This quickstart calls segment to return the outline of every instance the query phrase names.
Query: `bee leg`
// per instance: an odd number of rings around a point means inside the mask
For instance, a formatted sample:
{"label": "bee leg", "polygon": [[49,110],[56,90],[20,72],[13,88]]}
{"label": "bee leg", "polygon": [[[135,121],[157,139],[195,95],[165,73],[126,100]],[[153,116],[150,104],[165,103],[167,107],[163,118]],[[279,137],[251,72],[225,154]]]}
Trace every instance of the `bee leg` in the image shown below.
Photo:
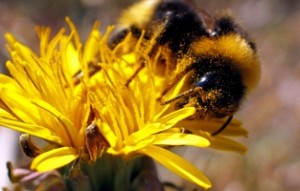
{"label": "bee leg", "polygon": [[211,134],[211,136],[215,136],[221,132],[229,125],[233,118],[233,115],[230,115],[226,121],[218,130]]}
{"label": "bee leg", "polygon": [[[161,99],[160,97],[159,101],[160,99],[161,105],[165,105],[177,100],[183,97],[187,97],[192,95],[195,94],[202,94],[203,92],[203,91],[202,87],[197,87],[190,89],[181,93],[174,97],[170,99],[165,101],[161,101]],[[162,92],[164,93],[164,92],[166,93],[167,91]],[[164,94],[163,93],[161,97],[163,96]]]}
{"label": "bee leg", "polygon": [[[101,66],[99,66],[95,64],[92,63],[94,62],[91,62],[88,64],[89,68],[89,77],[93,76],[95,74],[102,69]],[[80,70],[78,70],[73,76],[73,83],[74,85],[78,85],[81,81],[83,78],[83,72]]]}
{"label": "bee leg", "polygon": [[194,92],[193,89],[191,89],[187,91],[177,95],[177,96],[174,97],[170,99],[165,101],[161,101],[161,105],[165,105],[173,102],[181,98],[189,95],[193,93]]}
{"label": "bee leg", "polygon": [[172,85],[168,85],[170,86],[167,86],[167,88],[165,88],[163,92],[161,94],[157,99],[157,101],[158,101],[162,104],[160,105],[165,105],[171,102],[166,101],[162,101],[162,99],[172,87]]}
{"label": "bee leg", "polygon": [[138,74],[145,66],[145,61],[141,62],[140,66],[136,69],[129,79],[126,81],[125,86],[128,87],[131,82]]}

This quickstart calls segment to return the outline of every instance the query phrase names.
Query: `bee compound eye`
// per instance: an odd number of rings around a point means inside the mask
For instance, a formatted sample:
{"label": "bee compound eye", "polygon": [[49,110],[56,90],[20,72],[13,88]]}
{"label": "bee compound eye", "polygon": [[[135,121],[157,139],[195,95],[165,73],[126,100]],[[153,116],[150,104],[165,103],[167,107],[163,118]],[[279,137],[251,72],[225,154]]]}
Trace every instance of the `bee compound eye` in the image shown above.
{"label": "bee compound eye", "polygon": [[213,72],[209,72],[205,73],[196,83],[195,86],[197,87],[201,87],[205,90],[207,90],[217,86],[220,80],[220,76],[217,73]]}

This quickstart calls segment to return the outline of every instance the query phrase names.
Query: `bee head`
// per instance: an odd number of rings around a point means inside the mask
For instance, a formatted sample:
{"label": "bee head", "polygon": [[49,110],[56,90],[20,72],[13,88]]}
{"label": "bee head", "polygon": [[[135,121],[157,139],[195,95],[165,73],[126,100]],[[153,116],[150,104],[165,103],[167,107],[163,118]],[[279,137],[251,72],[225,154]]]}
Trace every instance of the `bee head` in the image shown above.
{"label": "bee head", "polygon": [[245,85],[243,84],[242,77],[237,69],[233,67],[230,60],[226,60],[223,58],[214,58],[209,57],[205,58],[201,58],[196,62],[190,65],[191,66],[186,73],[188,78],[187,87],[191,87],[180,93],[180,94],[173,98],[164,102],[165,104],[175,102],[176,107],[181,108],[187,106],[192,106],[196,108],[202,116],[199,117],[201,118],[222,117],[231,115],[237,110],[242,99],[245,93],[246,89]]}
{"label": "bee head", "polygon": [[[195,67],[194,71],[194,75],[191,75],[190,82],[192,85],[192,89],[201,89],[202,91],[196,90],[200,93],[192,96],[198,97],[197,101],[197,105],[202,108],[204,107],[213,110],[216,108],[223,109],[227,108],[228,112],[221,112],[224,113],[228,113],[229,114],[235,112],[238,108],[238,106],[244,96],[246,89],[245,85],[242,79],[240,71],[231,63],[233,61],[223,58],[213,58],[209,57],[200,59],[202,60],[193,65]],[[215,111],[217,116],[220,112]],[[201,70],[201,72],[196,70]]]}

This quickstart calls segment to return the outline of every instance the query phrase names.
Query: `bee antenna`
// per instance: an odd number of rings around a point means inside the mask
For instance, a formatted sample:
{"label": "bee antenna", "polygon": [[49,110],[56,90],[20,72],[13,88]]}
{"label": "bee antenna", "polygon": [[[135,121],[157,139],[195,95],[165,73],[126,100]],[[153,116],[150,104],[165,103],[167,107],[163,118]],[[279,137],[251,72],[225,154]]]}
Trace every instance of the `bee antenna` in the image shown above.
{"label": "bee antenna", "polygon": [[218,130],[211,134],[211,136],[215,136],[221,132],[229,125],[233,118],[233,115],[230,115],[226,121]]}
{"label": "bee antenna", "polygon": [[181,93],[174,97],[170,99],[165,101],[161,101],[161,105],[165,105],[170,103],[181,98],[182,97],[190,96],[191,95],[198,92],[202,91],[202,87],[196,87],[191,89],[190,89]]}

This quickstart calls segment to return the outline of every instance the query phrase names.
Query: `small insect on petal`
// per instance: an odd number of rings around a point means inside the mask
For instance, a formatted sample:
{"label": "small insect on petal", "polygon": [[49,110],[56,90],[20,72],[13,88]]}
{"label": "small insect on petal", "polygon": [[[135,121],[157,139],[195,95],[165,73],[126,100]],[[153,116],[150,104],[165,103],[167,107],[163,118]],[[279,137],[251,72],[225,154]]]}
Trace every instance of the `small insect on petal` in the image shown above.
{"label": "small insect on petal", "polygon": [[35,145],[34,144],[31,139],[29,134],[22,134],[19,138],[19,142],[23,151],[28,157],[32,157],[33,158],[37,156],[41,153],[41,150]]}
{"label": "small insect on petal", "polygon": [[105,137],[101,134],[96,124],[94,123],[92,123],[92,124],[88,126],[85,133],[86,141],[86,147],[90,156],[90,158],[92,161],[96,161],[97,157],[102,155],[105,150],[109,147],[109,144]]}

